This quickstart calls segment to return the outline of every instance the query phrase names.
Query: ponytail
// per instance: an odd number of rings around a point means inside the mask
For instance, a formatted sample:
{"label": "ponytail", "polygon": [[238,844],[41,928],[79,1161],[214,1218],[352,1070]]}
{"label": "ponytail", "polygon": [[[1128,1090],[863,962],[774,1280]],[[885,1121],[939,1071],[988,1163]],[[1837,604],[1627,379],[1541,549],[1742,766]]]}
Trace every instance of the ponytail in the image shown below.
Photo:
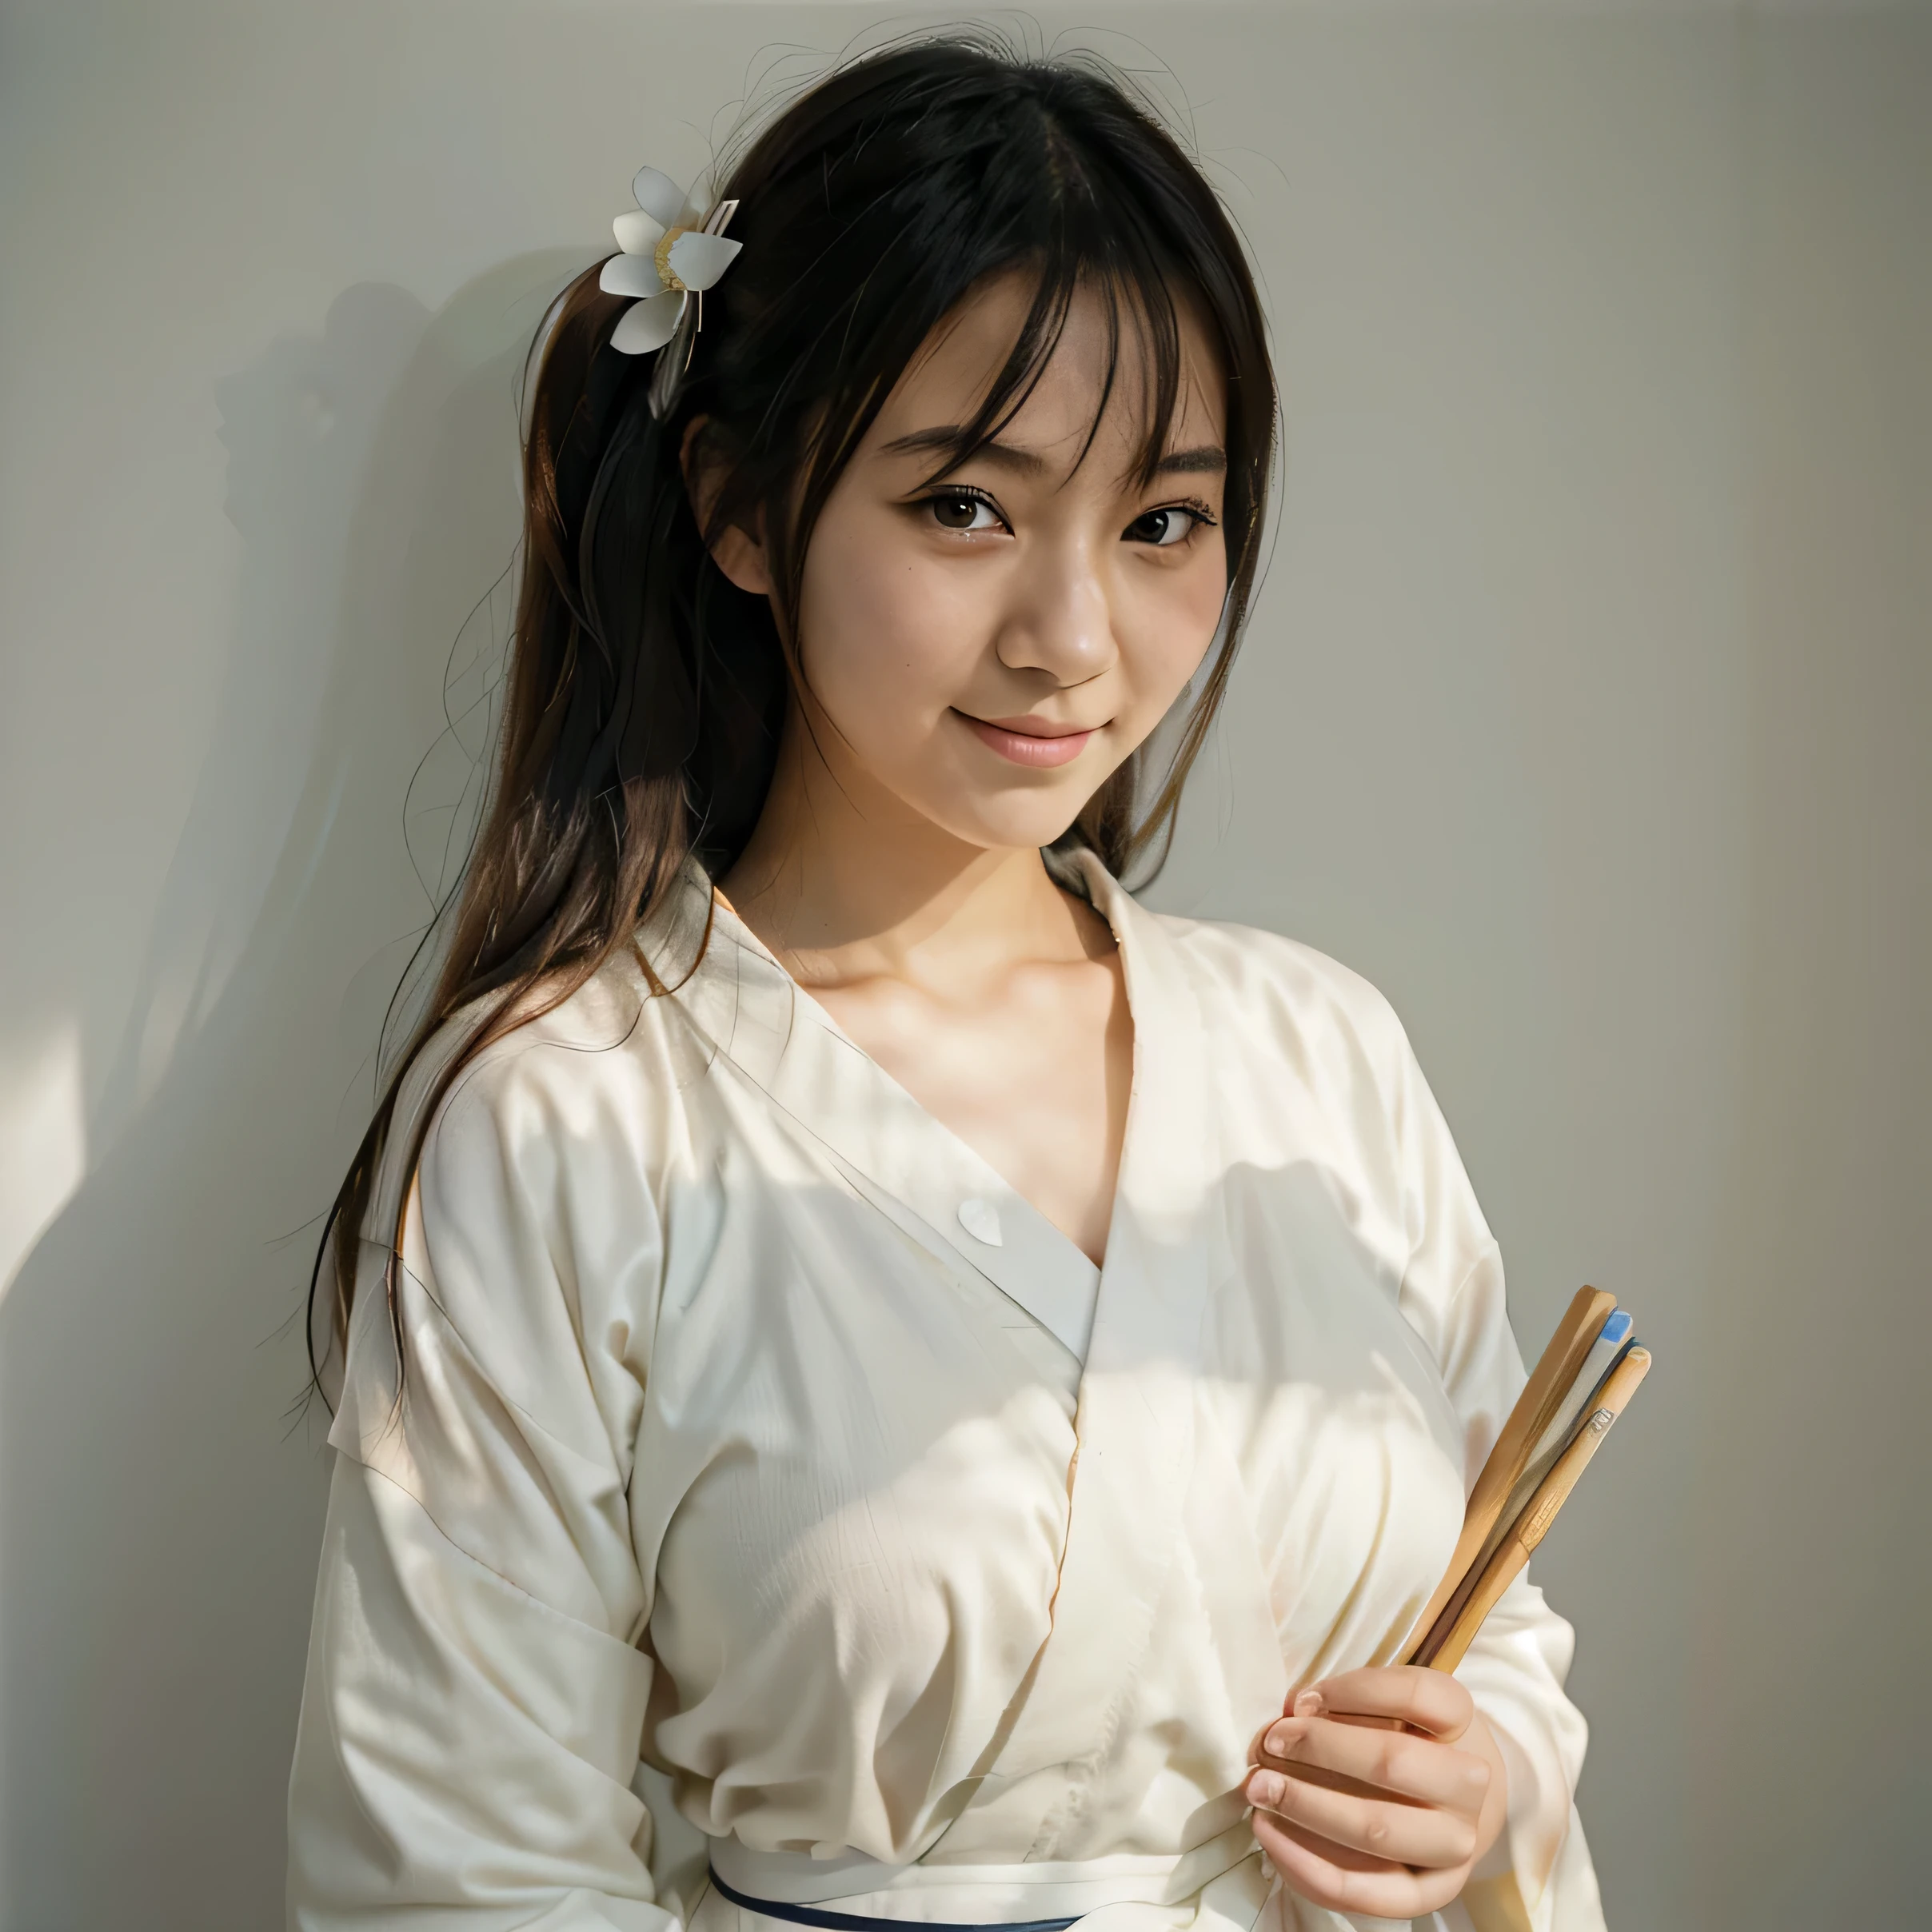
{"label": "ponytail", "polygon": [[[365,1228],[406,1074],[432,1036],[459,1013],[469,1013],[468,1036],[417,1108],[401,1172],[413,1173],[435,1109],[465,1066],[492,1043],[569,1000],[629,941],[693,854],[721,872],[749,836],[769,780],[785,703],[784,668],[768,607],[732,587],[713,564],[690,511],[673,437],[647,406],[653,360],[611,351],[608,339],[626,303],[600,292],[593,267],[561,297],[537,369],[524,459],[524,561],[494,787],[464,876],[437,980],[339,1189],[318,1253],[314,1279],[332,1279],[329,1335],[344,1347]],[[384,1283],[393,1339],[402,1351],[397,1282],[405,1188],[386,1243]],[[310,1369],[321,1379],[311,1287]]]}

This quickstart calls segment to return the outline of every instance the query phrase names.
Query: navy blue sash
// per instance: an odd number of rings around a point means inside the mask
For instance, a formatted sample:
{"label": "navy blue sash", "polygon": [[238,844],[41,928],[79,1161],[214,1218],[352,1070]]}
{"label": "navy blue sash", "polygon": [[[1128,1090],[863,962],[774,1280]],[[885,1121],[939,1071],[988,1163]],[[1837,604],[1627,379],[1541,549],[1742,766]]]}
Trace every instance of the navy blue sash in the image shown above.
{"label": "navy blue sash", "polygon": [[826,1910],[816,1907],[760,1899],[740,1893],[724,1881],[713,1867],[709,1873],[711,1882],[724,1897],[740,1908],[771,1918],[828,1932],[1064,1932],[1076,1922],[1076,1916],[982,1926],[891,1919]]}

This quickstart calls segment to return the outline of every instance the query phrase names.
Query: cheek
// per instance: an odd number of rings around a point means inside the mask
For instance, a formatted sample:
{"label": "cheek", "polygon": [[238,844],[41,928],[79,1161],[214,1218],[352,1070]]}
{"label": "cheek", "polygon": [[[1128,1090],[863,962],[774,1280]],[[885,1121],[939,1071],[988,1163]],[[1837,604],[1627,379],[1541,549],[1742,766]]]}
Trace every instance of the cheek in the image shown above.
{"label": "cheek", "polygon": [[1211,646],[1224,601],[1227,583],[1223,553],[1216,543],[1179,570],[1145,566],[1130,571],[1116,609],[1116,633],[1136,709],[1149,730],[1186,686]]}
{"label": "cheek", "polygon": [[932,728],[950,705],[984,645],[977,614],[956,573],[944,570],[910,535],[897,513],[844,509],[835,497],[811,537],[801,597],[801,654],[807,681],[835,722],[857,742],[868,724],[890,725],[899,737],[910,727]]}

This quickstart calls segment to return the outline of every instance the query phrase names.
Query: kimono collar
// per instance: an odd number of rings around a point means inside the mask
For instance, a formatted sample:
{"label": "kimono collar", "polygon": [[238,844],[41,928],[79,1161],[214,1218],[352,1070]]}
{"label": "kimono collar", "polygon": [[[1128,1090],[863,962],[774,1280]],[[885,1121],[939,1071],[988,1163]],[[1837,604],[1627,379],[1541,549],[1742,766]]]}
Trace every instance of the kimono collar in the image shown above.
{"label": "kimono collar", "polygon": [[[859,1048],[691,864],[653,949],[653,962],[680,1007],[717,1051],[865,1181],[884,1192],[1085,1359],[1101,1272],[1075,1243]],[[1180,1249],[1196,1233],[1211,1168],[1204,1040],[1199,1006],[1174,934],[1160,916],[1140,907],[1092,853],[1054,854],[1055,876],[1084,896],[1108,922],[1120,948],[1134,1031],[1133,1084],[1106,1257],[1109,1278],[1147,1245]],[[709,940],[695,968],[685,968],[708,921]]]}

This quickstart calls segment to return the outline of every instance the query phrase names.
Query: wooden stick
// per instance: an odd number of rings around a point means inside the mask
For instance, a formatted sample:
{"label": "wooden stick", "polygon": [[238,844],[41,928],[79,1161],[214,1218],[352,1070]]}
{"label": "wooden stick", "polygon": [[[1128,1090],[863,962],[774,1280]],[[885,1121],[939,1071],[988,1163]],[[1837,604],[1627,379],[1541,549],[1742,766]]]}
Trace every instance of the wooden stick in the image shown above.
{"label": "wooden stick", "polygon": [[1430,1631],[1411,1660],[1434,1669],[1452,1672],[1463,1657],[1483,1622],[1543,1539],[1580,1476],[1648,1370],[1652,1359],[1647,1349],[1632,1346],[1612,1371],[1588,1421],[1536,1491],[1491,1559],[1479,1583],[1446,1628]]}
{"label": "wooden stick", "polygon": [[[1486,1543],[1509,1496],[1523,1472],[1535,1444],[1552,1419],[1616,1303],[1614,1295],[1587,1287],[1579,1291],[1558,1326],[1505,1423],[1468,1499],[1463,1531],[1444,1576],[1414,1627],[1426,1639]],[[1424,1662],[1412,1651],[1407,1661]]]}

